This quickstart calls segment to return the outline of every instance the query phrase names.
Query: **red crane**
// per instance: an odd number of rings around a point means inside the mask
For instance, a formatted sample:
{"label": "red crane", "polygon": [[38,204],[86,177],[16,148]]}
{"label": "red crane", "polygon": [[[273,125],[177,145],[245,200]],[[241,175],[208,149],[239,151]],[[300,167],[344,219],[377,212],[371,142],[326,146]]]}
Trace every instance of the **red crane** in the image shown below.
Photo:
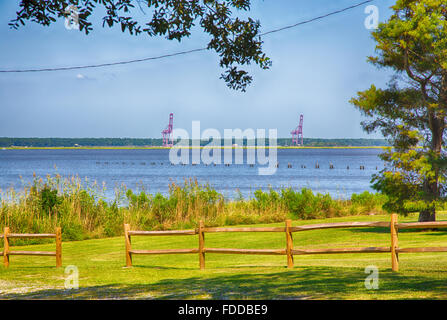
{"label": "red crane", "polygon": [[169,123],[167,127],[162,132],[163,143],[163,147],[172,147],[173,145],[173,118],[174,114],[172,113],[170,113],[169,118]]}
{"label": "red crane", "polygon": [[291,132],[292,136],[292,145],[299,145],[303,146],[303,116],[301,113],[299,124],[297,128]]}

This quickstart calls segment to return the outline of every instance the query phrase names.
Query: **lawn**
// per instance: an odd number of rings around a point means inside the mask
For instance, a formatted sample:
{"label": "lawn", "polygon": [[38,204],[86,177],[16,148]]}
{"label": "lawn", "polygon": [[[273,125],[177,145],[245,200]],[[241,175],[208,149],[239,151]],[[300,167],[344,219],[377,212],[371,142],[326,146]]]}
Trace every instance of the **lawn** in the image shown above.
{"label": "lawn", "polygon": [[[9,269],[0,266],[0,299],[7,299],[315,299],[447,299],[447,253],[415,253],[399,254],[400,272],[392,273],[390,253],[374,253],[295,256],[295,268],[286,269],[286,256],[273,256],[206,254],[206,270],[199,270],[198,255],[133,256],[133,267],[125,268],[124,236],[104,239],[67,242],[63,242],[63,268],[56,269],[54,257],[11,256]],[[294,248],[357,247],[390,246],[390,230],[381,228],[342,229],[318,230],[294,233]],[[206,235],[205,247],[248,248],[285,248],[285,233],[218,233]],[[168,236],[164,237],[132,237],[132,249],[155,249],[198,248],[198,236]],[[447,246],[447,230],[432,231],[400,231],[399,242],[401,247],[436,246]],[[293,225],[348,221],[389,221],[389,215],[375,215],[301,221],[293,221]],[[66,275],[64,270],[67,265],[75,265],[79,271],[79,289],[66,290],[64,286]],[[379,269],[379,288],[375,290],[365,288],[365,266],[376,265]],[[54,251],[54,243],[17,247],[11,239],[14,250],[37,250]],[[417,216],[413,215],[406,218],[400,217],[400,221],[417,221]],[[438,220],[447,220],[447,213],[438,214]],[[271,224],[268,226],[281,226],[284,224]]]}

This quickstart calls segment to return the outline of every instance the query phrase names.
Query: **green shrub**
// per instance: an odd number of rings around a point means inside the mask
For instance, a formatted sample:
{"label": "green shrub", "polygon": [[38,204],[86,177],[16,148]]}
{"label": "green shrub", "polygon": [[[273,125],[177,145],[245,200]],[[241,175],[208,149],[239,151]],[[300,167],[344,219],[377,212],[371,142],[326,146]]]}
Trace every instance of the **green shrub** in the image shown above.
{"label": "green shrub", "polygon": [[353,194],[351,197],[351,202],[354,207],[358,208],[362,207],[361,212],[364,213],[369,213],[381,210],[382,206],[386,201],[387,198],[386,195],[380,194],[374,194],[367,191],[362,192],[364,193],[358,194]]}
{"label": "green shrub", "polygon": [[39,192],[40,197],[39,201],[40,207],[43,213],[48,213],[46,214],[52,215],[54,212],[55,207],[60,203],[61,203],[61,200],[58,196],[58,191],[54,190],[50,187],[46,185],[45,185],[43,189]]}

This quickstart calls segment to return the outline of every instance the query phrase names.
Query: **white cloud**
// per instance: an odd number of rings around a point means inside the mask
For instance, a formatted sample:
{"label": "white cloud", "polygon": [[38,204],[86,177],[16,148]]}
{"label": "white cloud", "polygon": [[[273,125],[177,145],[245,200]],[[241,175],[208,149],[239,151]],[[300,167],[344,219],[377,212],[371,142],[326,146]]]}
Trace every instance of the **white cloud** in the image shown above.
{"label": "white cloud", "polygon": [[78,80],[95,80],[95,78],[90,77],[83,74],[77,74],[76,77]]}

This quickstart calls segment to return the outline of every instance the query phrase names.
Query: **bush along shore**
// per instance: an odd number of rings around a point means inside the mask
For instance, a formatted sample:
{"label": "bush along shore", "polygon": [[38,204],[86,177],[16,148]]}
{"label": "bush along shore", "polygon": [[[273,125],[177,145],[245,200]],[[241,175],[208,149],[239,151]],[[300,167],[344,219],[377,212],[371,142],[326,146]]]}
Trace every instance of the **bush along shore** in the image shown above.
{"label": "bush along shore", "polygon": [[387,196],[366,191],[360,194],[353,194],[349,200],[334,199],[328,194],[315,194],[309,189],[304,188],[298,191],[288,187],[277,192],[272,189],[268,191],[256,190],[252,198],[244,199],[240,194],[235,200],[229,200],[207,184],[200,184],[194,179],[185,180],[183,184],[170,183],[168,195],[158,193],[154,195],[142,191],[137,193],[123,186],[115,189],[115,198],[111,201],[106,201],[104,195],[105,186],[86,182],[77,177],[65,178],[58,176],[42,178],[34,177],[33,182],[21,190],[9,189],[1,193],[0,214],[0,228],[7,226],[16,233],[44,233],[53,232],[56,226],[62,227],[63,240],[79,240],[117,236],[122,235],[124,223],[130,223],[134,230],[159,230],[195,228],[201,218],[209,226],[282,222],[286,219],[315,219],[365,214],[382,213],[382,206]]}

